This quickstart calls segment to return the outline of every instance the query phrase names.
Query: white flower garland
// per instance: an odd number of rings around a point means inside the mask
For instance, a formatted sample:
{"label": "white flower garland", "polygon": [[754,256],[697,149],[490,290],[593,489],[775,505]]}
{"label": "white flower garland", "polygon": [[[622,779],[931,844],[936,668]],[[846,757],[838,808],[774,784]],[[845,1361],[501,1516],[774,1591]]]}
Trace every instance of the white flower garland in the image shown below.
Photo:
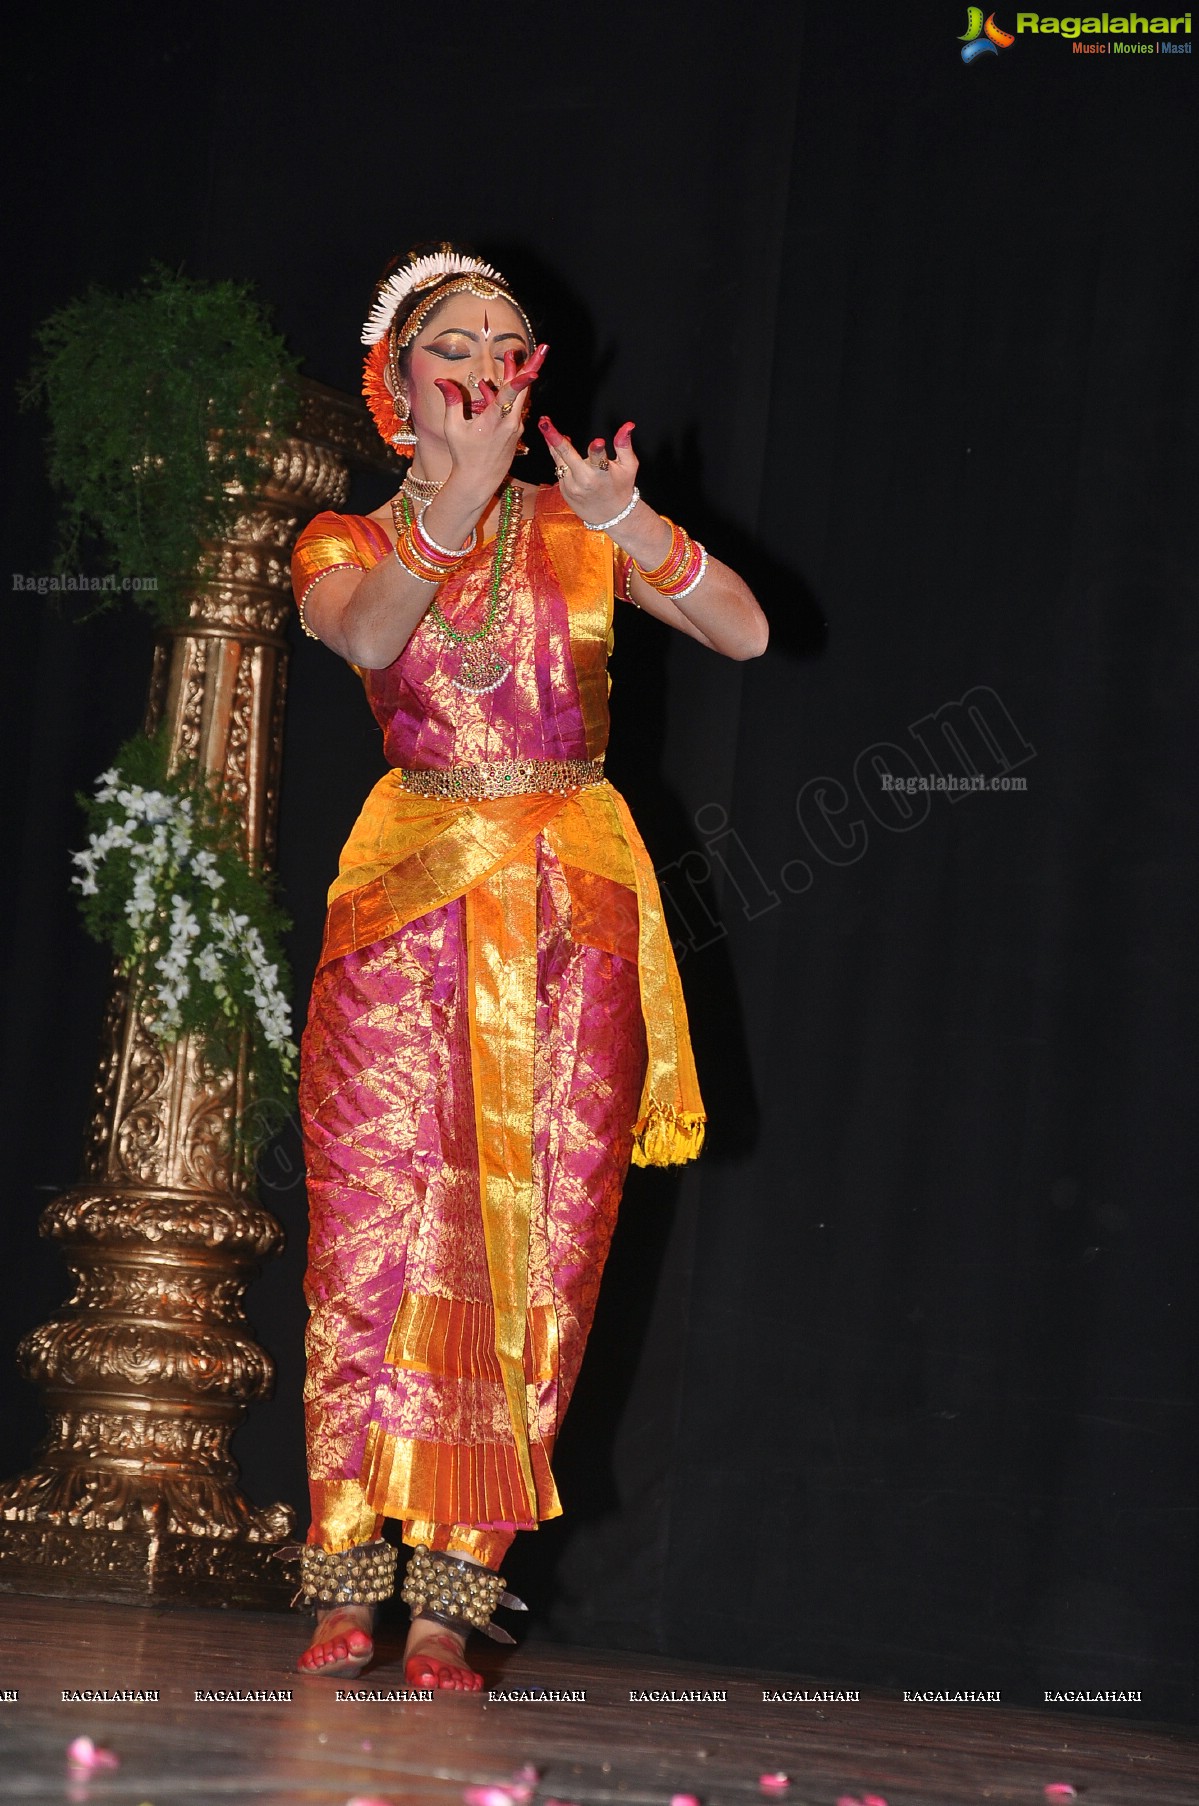
{"label": "white flower garland", "polygon": [[[72,881],[85,898],[98,898],[115,883],[124,885],[125,934],[110,935],[126,969],[142,968],[145,988],[141,1001],[148,1022],[162,1039],[177,1039],[185,1026],[183,1004],[197,986],[210,987],[227,1021],[238,1025],[249,1002],[253,1011],[252,1023],[287,1075],[294,1074],[298,1051],[291,1037],[291,1011],[276,961],[270,960],[261,928],[244,912],[226,905],[227,878],[220,867],[232,857],[209,846],[190,796],[127,782],[118,769],[101,774],[90,810],[105,823],[90,835],[87,848],[71,857],[79,871]],[[119,872],[108,867],[115,854],[127,854]],[[105,899],[110,918],[116,902],[110,894]]]}

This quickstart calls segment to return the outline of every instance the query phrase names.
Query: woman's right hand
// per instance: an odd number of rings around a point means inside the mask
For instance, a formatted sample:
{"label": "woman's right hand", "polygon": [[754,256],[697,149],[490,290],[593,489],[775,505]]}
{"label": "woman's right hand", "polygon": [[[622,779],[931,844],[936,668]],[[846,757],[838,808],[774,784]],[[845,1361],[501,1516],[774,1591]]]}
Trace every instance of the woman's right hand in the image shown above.
{"label": "woman's right hand", "polygon": [[458,382],[443,377],[435,382],[446,404],[444,432],[452,463],[451,479],[456,493],[484,508],[508,474],[523,427],[529,389],[540,372],[549,346],[541,343],[520,367],[512,350],[504,352],[503,381],[498,386],[484,379],[475,394]]}

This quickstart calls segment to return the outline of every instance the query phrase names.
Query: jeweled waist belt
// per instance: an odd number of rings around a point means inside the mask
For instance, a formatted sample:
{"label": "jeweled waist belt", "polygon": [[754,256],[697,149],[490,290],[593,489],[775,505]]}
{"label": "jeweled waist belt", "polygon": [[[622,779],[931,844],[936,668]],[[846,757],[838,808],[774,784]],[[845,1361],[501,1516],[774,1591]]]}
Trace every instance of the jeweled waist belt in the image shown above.
{"label": "jeweled waist belt", "polygon": [[445,768],[427,769],[396,768],[404,789],[411,794],[434,798],[458,800],[478,800],[524,794],[563,794],[604,782],[603,760],[520,760],[461,764]]}

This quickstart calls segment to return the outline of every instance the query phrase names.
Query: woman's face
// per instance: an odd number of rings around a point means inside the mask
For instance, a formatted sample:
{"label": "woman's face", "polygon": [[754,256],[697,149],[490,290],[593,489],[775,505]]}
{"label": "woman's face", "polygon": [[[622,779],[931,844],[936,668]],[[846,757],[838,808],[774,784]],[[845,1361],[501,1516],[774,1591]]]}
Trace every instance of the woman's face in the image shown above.
{"label": "woman's face", "polygon": [[435,384],[438,379],[454,381],[468,392],[475,412],[482,406],[479,387],[485,380],[497,386],[503,382],[505,352],[514,352],[518,366],[525,361],[531,350],[520,315],[510,303],[500,298],[484,299],[467,293],[451,295],[429,317],[409,349],[407,384],[413,425],[419,437],[441,437],[445,416],[445,401]]}

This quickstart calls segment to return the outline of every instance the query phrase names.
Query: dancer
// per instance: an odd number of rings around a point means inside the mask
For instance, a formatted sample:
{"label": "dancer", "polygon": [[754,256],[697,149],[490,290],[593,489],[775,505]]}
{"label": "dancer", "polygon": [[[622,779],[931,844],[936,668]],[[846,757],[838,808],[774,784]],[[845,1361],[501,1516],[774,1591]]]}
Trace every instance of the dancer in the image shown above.
{"label": "dancer", "polygon": [[380,432],[412,462],[395,498],[371,516],[318,514],[298,540],[292,575],[303,628],[359,670],[391,768],[372,792],[340,858],[304,1037],[301,1094],[310,1207],[306,1411],[312,1522],[302,1561],[302,1596],[321,1613],[300,1671],[338,1677],[357,1675],[371,1658],[374,1607],[393,1590],[397,1552],[381,1535],[389,1516],[412,1551],[402,1592],[412,1615],[404,1673],[410,1686],[475,1689],[483,1683],[464,1653],[470,1629],[511,1641],[491,1619],[507,1597],[499,1568],[515,1534],[561,1511],[549,1459],[580,1365],[628,1165],[683,1162],[699,1154],[705,1126],[679,982],[651,863],[623,801],[602,775],[608,727],[608,657],[615,594],[728,657],[749,658],[765,650],[766,621],[744,582],[639,497],[631,421],[582,453],[543,415],[557,481],[539,488],[511,476],[531,393],[547,354],[503,277],[476,257],[449,246],[404,260],[380,281],[365,327],[365,391]]}

